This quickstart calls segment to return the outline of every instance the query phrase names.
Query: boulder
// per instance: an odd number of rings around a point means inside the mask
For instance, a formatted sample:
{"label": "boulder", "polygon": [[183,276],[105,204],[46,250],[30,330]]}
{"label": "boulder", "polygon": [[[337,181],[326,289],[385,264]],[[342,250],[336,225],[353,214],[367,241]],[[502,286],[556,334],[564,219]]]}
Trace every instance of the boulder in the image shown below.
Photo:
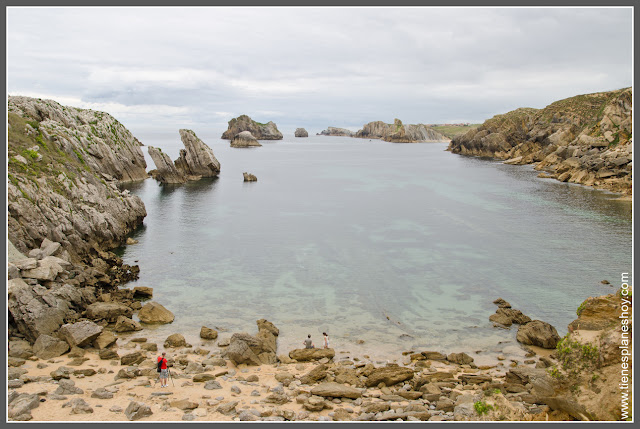
{"label": "boulder", "polygon": [[127,407],[124,412],[127,418],[131,421],[138,420],[145,417],[150,416],[153,414],[150,407],[144,403],[137,402],[132,400]]}
{"label": "boulder", "polygon": [[196,373],[198,374],[194,375],[193,380],[195,382],[206,382],[210,381],[215,380],[216,376],[212,374],[206,373]]}
{"label": "boulder", "polygon": [[174,400],[170,402],[170,406],[175,407],[182,410],[191,410],[197,408],[198,408],[198,403],[191,401],[188,399],[182,399],[178,400]]}
{"label": "boulder", "polygon": [[187,344],[185,339],[183,335],[178,333],[176,333],[167,337],[164,343],[164,347],[166,348],[171,347],[185,347]]}
{"label": "boulder", "polygon": [[200,334],[200,338],[205,339],[215,340],[218,336],[218,332],[216,330],[203,326],[201,328]]}
{"label": "boulder", "polygon": [[[205,382],[204,389],[209,390],[213,390],[222,389],[222,387],[218,381],[213,380],[209,380]],[[195,378],[194,376],[194,380],[195,382]]]}
{"label": "boulder", "polygon": [[13,340],[8,343],[9,350],[8,354],[10,357],[14,357],[26,359],[34,355],[34,353],[31,345],[28,341],[20,340]]}
{"label": "boulder", "polygon": [[90,344],[100,335],[103,330],[102,327],[91,321],[83,321],[71,324],[66,324],[61,327],[59,332],[72,347],[74,346],[83,347]]}
{"label": "boulder", "polygon": [[[40,401],[38,395],[34,394],[25,394],[20,394],[11,401],[10,402],[8,408],[7,417],[16,420],[31,420],[31,415],[30,411],[35,408],[39,406]],[[18,418],[21,416],[27,417],[29,418]]]}
{"label": "boulder", "polygon": [[174,321],[175,317],[172,312],[168,310],[160,304],[155,302],[149,302],[142,307],[139,311],[138,316],[141,322],[149,324],[165,324],[170,323]]}
{"label": "boulder", "polygon": [[542,347],[542,348],[551,349],[555,348],[558,342],[561,338],[553,326],[545,322],[538,320],[535,320],[520,326],[517,333],[516,338],[518,342],[528,345],[534,345]]}
{"label": "boulder", "polygon": [[317,382],[323,379],[327,376],[327,372],[328,366],[325,364],[320,364],[314,368],[306,374],[300,378],[300,383],[309,385]]}
{"label": "boulder", "polygon": [[114,397],[114,394],[111,392],[102,387],[101,387],[97,389],[91,394],[91,398],[104,399],[110,399]]}
{"label": "boulder", "polygon": [[69,344],[54,337],[44,334],[40,335],[34,344],[33,349],[37,357],[44,360],[49,359],[60,356],[65,353],[69,350]]}
{"label": "boulder", "polygon": [[308,133],[306,129],[302,128],[297,128],[295,131],[294,136],[297,137],[308,137]]}
{"label": "boulder", "polygon": [[50,375],[54,380],[69,379],[71,374],[73,373],[73,369],[63,366],[62,366],[57,369],[51,372]]}
{"label": "boulder", "polygon": [[257,177],[255,175],[245,172],[243,174],[243,178],[244,182],[253,182],[257,181]]}
{"label": "boulder", "polygon": [[114,328],[115,332],[127,332],[138,331],[143,329],[141,325],[137,322],[127,317],[123,316],[119,316],[117,319],[116,324]]}
{"label": "boulder", "polygon": [[27,374],[28,371],[25,369],[10,367],[7,371],[7,376],[8,380],[11,380],[18,379],[23,375]]}
{"label": "boulder", "polygon": [[110,331],[104,331],[93,341],[93,345],[96,349],[100,350],[104,349],[116,343],[117,337]]}
{"label": "boulder", "polygon": [[122,356],[120,360],[121,361],[121,365],[127,366],[142,363],[146,358],[145,354],[140,351],[138,351]]}
{"label": "boulder", "polygon": [[177,170],[188,178],[216,177],[220,171],[220,164],[210,147],[203,142],[192,130],[184,129],[180,129],[179,132],[182,142],[185,148],[180,150],[179,157],[174,163]]}
{"label": "boulder", "polygon": [[525,324],[531,321],[529,317],[525,315],[519,310],[514,309],[510,308],[503,307],[496,309],[496,315],[504,316],[505,318],[509,319],[511,323],[521,324]]}
{"label": "boulder", "polygon": [[414,375],[414,371],[411,368],[392,366],[376,368],[369,374],[365,383],[367,387],[377,386],[379,383],[383,383],[387,386],[391,386],[400,382],[412,379]]}
{"label": "boulder", "polygon": [[21,272],[21,277],[34,279],[44,281],[51,281],[55,280],[58,274],[65,270],[63,268],[58,262],[59,258],[48,256],[38,262],[36,268],[25,270]]}
{"label": "boulder", "polygon": [[58,383],[58,387],[54,393],[58,395],[67,395],[78,394],[82,394],[85,392],[80,388],[76,387],[74,381],[69,379],[60,379]]}
{"label": "boulder", "polygon": [[194,361],[189,361],[187,365],[183,371],[186,374],[195,374],[202,373],[205,371],[204,370],[203,366],[199,363],[193,362]]}
{"label": "boulder", "polygon": [[[236,365],[244,363],[251,365],[261,365],[261,361],[254,351],[254,349],[261,348],[261,341],[247,334],[233,334],[229,345],[226,351],[226,357]],[[251,345],[255,345],[252,349]]]}
{"label": "boulder", "polygon": [[423,351],[422,354],[428,360],[446,360],[447,356],[439,352],[435,351]]}
{"label": "boulder", "polygon": [[447,356],[447,360],[450,362],[462,365],[465,364],[470,364],[474,362],[474,359],[467,354],[465,353],[452,353]]}
{"label": "boulder", "polygon": [[145,299],[152,298],[153,294],[153,288],[149,287],[138,286],[133,288],[133,297],[136,298],[140,298]]}
{"label": "boulder", "polygon": [[[42,334],[51,334],[60,328],[64,321],[65,314],[64,310],[58,307],[58,300],[44,288],[38,285],[34,286],[29,285],[20,278],[16,278],[8,281],[8,310],[19,332],[23,334],[29,342],[33,342]],[[46,302],[42,297],[47,296]]]}
{"label": "boulder", "polygon": [[70,401],[66,403],[62,406],[63,408],[68,406],[71,407],[70,414],[87,414],[95,412],[88,403],[81,398],[75,398]]}
{"label": "boulder", "polygon": [[231,147],[241,148],[248,147],[255,147],[262,146],[254,136],[248,131],[243,131],[234,136],[230,144]]}
{"label": "boulder", "polygon": [[333,382],[329,382],[320,384],[311,389],[311,394],[316,396],[329,397],[345,398],[356,399],[362,397],[362,391],[359,389],[344,385]]}
{"label": "boulder", "polygon": [[115,360],[119,359],[119,356],[117,352],[113,350],[109,349],[102,349],[104,350],[100,350],[99,355],[100,359],[105,360]]}
{"label": "boulder", "polygon": [[335,352],[333,348],[321,349],[308,349],[295,349],[289,352],[289,357],[299,362],[307,361],[318,360],[325,358],[331,359],[335,356]]}

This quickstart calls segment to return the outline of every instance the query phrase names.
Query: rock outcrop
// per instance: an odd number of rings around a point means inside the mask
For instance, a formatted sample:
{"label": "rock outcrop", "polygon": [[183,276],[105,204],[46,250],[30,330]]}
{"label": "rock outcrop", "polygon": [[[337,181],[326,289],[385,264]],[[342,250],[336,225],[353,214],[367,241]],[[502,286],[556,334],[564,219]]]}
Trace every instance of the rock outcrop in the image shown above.
{"label": "rock outcrop", "polygon": [[253,336],[246,333],[234,333],[231,338],[229,345],[226,351],[226,356],[236,365],[243,363],[251,365],[271,364],[276,363],[277,338],[279,331],[272,323],[264,319],[257,320],[258,330],[257,336]]}
{"label": "rock outcrop", "polygon": [[265,124],[254,121],[248,115],[242,115],[238,117],[231,119],[228,124],[228,129],[223,133],[221,138],[231,140],[238,134],[244,131],[249,131],[257,140],[279,140],[283,139],[283,135],[277,128],[276,124],[271,121]]}
{"label": "rock outcrop", "polygon": [[308,133],[306,129],[302,128],[297,128],[295,131],[294,136],[297,137],[308,137]]}
{"label": "rock outcrop", "polygon": [[238,148],[255,147],[260,147],[262,146],[254,136],[248,131],[243,131],[234,136],[231,141],[230,146]]}
{"label": "rock outcrop", "polygon": [[321,131],[318,135],[333,136],[345,136],[352,137],[356,134],[348,129],[342,128],[333,127],[329,127],[325,130]]}
{"label": "rock outcrop", "polygon": [[561,181],[582,184],[628,195],[632,194],[632,88],[627,88],[615,91],[582,95],[555,102],[542,109],[523,108],[488,119],[479,127],[453,139],[448,147],[452,153],[503,159],[505,163],[519,165],[536,163],[536,170],[544,170],[543,177],[551,177]]}
{"label": "rock outcrop", "polygon": [[139,198],[119,189],[118,184],[147,178],[145,159],[140,148],[142,144],[121,124],[108,113],[63,106],[54,101],[12,96],[8,100],[8,223],[9,239],[20,252],[27,254],[31,249],[38,248],[45,238],[60,244],[75,262],[94,249],[110,249],[123,243],[127,235],[141,223],[146,214],[144,205]]}
{"label": "rock outcrop", "polygon": [[393,124],[388,124],[381,121],[370,122],[362,127],[354,136],[359,138],[380,139],[388,142],[405,143],[430,142],[439,142],[448,141],[450,140],[438,132],[423,124],[410,124],[404,125],[401,120],[395,118]]}
{"label": "rock outcrop", "polygon": [[183,144],[186,148],[180,150],[179,157],[172,163],[168,155],[162,152],[162,150],[149,146],[149,154],[156,166],[155,170],[149,171],[151,176],[162,183],[173,184],[199,180],[204,177],[216,177],[220,172],[220,164],[210,147],[200,140],[192,130],[180,129],[179,132]]}
{"label": "rock outcrop", "polygon": [[306,361],[319,360],[324,358],[331,359],[335,356],[335,350],[331,348],[323,349],[319,349],[315,348],[311,349],[305,349],[295,349],[289,352],[289,356],[290,358],[301,362]]}
{"label": "rock outcrop", "polygon": [[550,349],[555,348],[560,338],[555,328],[548,323],[538,320],[534,320],[520,326],[517,333],[516,340],[527,345],[535,345],[543,348]]}
{"label": "rock outcrop", "polygon": [[257,177],[255,175],[245,172],[243,174],[243,181],[246,182],[253,182],[257,181]]}

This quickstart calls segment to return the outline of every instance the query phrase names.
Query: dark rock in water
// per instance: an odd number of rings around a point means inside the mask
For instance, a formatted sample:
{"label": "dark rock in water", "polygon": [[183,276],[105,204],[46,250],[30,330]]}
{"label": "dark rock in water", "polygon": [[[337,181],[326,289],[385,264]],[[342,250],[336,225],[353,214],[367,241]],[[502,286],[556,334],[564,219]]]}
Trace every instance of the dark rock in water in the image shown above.
{"label": "dark rock in water", "polygon": [[158,148],[151,146],[148,147],[148,152],[156,167],[152,174],[152,177],[162,183],[173,184],[186,183],[186,178],[175,166],[168,155]]}
{"label": "dark rock in water", "polygon": [[517,333],[516,340],[524,344],[540,346],[541,348],[551,349],[555,348],[558,342],[561,338],[553,326],[545,322],[538,320],[535,320],[520,326]]}
{"label": "dark rock in water", "polygon": [[136,298],[140,298],[145,299],[154,297],[153,296],[153,288],[151,287],[137,286],[133,288],[133,297]]}
{"label": "dark rock in water", "polygon": [[243,173],[244,181],[245,182],[253,182],[257,181],[257,177],[255,175],[245,172]]}
{"label": "dark rock in water", "polygon": [[302,128],[297,128],[295,131],[294,136],[297,137],[308,137],[308,133],[306,129]]}
{"label": "dark rock in water", "polygon": [[250,147],[260,147],[262,146],[254,136],[248,131],[243,131],[234,136],[230,144],[231,147],[241,148]]}
{"label": "dark rock in water", "polygon": [[279,140],[283,139],[283,135],[277,128],[276,124],[271,121],[265,124],[258,123],[245,114],[238,117],[231,119],[228,124],[228,129],[222,135],[220,138],[230,140],[241,132],[248,131],[257,139],[262,140]]}
{"label": "dark rock in water", "polygon": [[499,298],[493,301],[493,303],[497,305],[501,308],[511,308],[511,306],[508,302],[501,298]]}
{"label": "dark rock in water", "polygon": [[215,340],[218,336],[218,332],[216,330],[203,326],[201,328],[200,334],[200,338],[207,339],[211,339]]}
{"label": "dark rock in water", "polygon": [[520,310],[513,309],[509,307],[501,307],[497,309],[495,314],[490,316],[489,320],[509,327],[513,323],[520,324],[524,324],[530,322],[531,320],[528,316],[524,315]]}

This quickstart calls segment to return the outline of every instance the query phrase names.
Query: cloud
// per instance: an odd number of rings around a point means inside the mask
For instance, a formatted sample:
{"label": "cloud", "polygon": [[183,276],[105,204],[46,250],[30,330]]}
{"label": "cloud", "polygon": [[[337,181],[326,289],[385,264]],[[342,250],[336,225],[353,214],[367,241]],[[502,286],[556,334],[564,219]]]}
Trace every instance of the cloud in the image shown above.
{"label": "cloud", "polygon": [[136,130],[167,129],[189,123],[205,128],[225,129],[228,120],[241,114],[259,115],[261,122],[278,119],[279,128],[303,126],[310,130],[336,126],[356,127],[373,120],[421,122],[481,121],[505,110],[522,106],[541,107],[559,99],[579,94],[631,86],[632,8],[385,8],[132,8],[7,8],[7,58],[8,86],[10,93],[55,95],[56,101],[70,100],[69,105],[102,107]]}

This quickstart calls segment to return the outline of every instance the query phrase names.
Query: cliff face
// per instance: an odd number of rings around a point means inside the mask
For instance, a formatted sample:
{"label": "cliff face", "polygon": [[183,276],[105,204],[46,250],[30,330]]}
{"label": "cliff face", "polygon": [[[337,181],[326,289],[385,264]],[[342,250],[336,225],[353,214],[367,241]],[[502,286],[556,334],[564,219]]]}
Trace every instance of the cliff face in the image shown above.
{"label": "cliff face", "polygon": [[238,134],[244,131],[249,131],[257,140],[279,140],[283,139],[283,135],[277,128],[276,124],[271,121],[265,124],[259,123],[253,120],[248,115],[242,115],[229,121],[228,130],[223,133],[221,138],[231,140]]}
{"label": "cliff face", "polygon": [[353,137],[355,133],[347,129],[334,127],[328,127],[327,129],[320,132],[319,135],[334,136],[346,136]]}
{"label": "cliff face", "polygon": [[395,119],[393,124],[388,124],[381,121],[370,122],[364,125],[362,129],[357,132],[354,137],[362,138],[379,139],[390,142],[405,143],[427,142],[428,141],[434,142],[449,141],[446,137],[423,124],[410,124],[404,125],[401,120]]}
{"label": "cliff face", "polygon": [[541,177],[552,177],[562,181],[582,184],[630,195],[632,190],[632,88],[577,96],[556,102],[542,109],[522,108],[490,119],[479,127],[453,139],[449,147],[452,153],[503,159],[510,164],[523,164],[538,163],[535,168],[549,173]]}
{"label": "cliff face", "polygon": [[112,248],[121,244],[126,236],[141,223],[146,214],[144,205],[139,198],[117,188],[118,183],[147,178],[144,157],[140,148],[141,144],[127,129],[107,113],[62,106],[55,101],[20,97],[8,97],[8,237],[18,250],[24,253],[39,247],[45,238],[60,243],[73,260],[81,259],[92,249]]}

